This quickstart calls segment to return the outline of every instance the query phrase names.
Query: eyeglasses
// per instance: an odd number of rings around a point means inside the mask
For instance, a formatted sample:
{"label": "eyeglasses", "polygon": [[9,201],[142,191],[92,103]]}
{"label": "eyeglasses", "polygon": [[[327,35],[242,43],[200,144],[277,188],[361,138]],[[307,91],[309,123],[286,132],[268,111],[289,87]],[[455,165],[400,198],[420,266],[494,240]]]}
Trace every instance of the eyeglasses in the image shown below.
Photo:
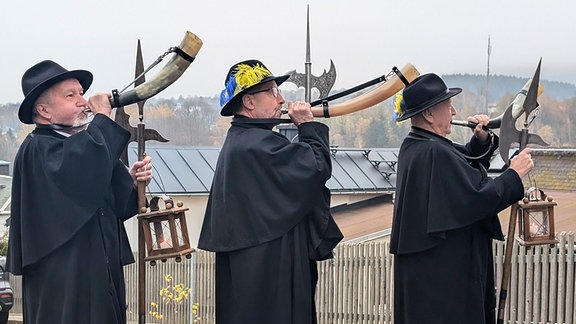
{"label": "eyeglasses", "polygon": [[271,91],[272,94],[274,98],[277,98],[280,93],[281,95],[281,90],[277,87],[271,87],[269,88],[260,90],[248,93],[249,94],[255,94],[263,92]]}

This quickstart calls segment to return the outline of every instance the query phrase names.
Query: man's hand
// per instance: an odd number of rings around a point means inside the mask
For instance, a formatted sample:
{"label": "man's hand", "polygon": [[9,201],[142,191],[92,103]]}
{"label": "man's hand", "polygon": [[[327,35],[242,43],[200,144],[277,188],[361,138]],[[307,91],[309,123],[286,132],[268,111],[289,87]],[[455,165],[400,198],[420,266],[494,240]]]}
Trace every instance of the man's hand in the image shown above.
{"label": "man's hand", "polygon": [[476,127],[473,129],[474,135],[477,138],[483,143],[484,143],[488,140],[489,136],[489,132],[482,127],[488,126],[489,118],[487,115],[473,115],[475,116],[468,117],[468,121],[471,122],[477,123]]}
{"label": "man's hand", "polygon": [[136,161],[132,166],[129,172],[134,182],[134,186],[137,187],[138,181],[146,181],[146,185],[148,185],[152,178],[152,172],[151,157],[147,156],[141,161]]}
{"label": "man's hand", "polygon": [[112,106],[111,108],[110,102],[111,94],[102,93],[98,93],[88,99],[88,105],[93,114],[99,113],[104,115],[110,117]]}
{"label": "man's hand", "polygon": [[297,101],[295,102],[288,102],[288,114],[292,121],[296,126],[306,122],[310,122],[314,120],[314,117],[312,113],[310,104],[306,102],[302,101]]}
{"label": "man's hand", "polygon": [[531,148],[526,148],[520,152],[517,156],[513,157],[510,161],[510,168],[515,170],[521,178],[525,176],[529,172],[533,169],[534,165],[533,161],[531,158]]}

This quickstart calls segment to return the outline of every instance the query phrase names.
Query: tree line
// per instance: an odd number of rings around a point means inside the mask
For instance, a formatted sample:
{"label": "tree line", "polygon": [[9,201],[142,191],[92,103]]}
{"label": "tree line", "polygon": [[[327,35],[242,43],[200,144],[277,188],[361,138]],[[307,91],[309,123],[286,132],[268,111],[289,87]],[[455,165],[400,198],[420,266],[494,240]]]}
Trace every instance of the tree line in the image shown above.
{"label": "tree line", "polygon": [[[198,146],[219,146],[223,143],[231,118],[220,117],[219,97],[189,97],[149,99],[144,107],[144,122],[147,128],[155,129],[173,145]],[[332,118],[316,118],[330,127],[331,146],[364,148],[399,147],[410,128],[409,120],[398,124],[394,120],[394,95],[390,98],[366,110]],[[539,134],[551,147],[572,148],[576,147],[576,134],[572,124],[576,119],[576,96],[563,99],[556,99],[547,95],[545,91],[539,98],[540,110],[530,126],[530,131]],[[0,160],[12,162],[20,144],[33,127],[20,123],[17,117],[18,104],[0,104]],[[486,104],[485,95],[480,91],[469,91],[466,87],[461,94],[452,99],[458,113],[454,119],[465,120],[467,116],[476,114],[479,107]],[[491,116],[499,116],[515,98],[517,90],[502,95],[496,102],[491,103]],[[464,127],[453,126],[450,138],[456,142],[465,142],[472,134],[470,130]],[[284,91],[283,95],[287,101],[298,100],[304,97],[303,89],[292,91]],[[135,127],[138,122],[136,104],[124,108],[130,116],[130,124]],[[351,99],[352,95],[338,100],[343,101]],[[519,90],[524,82],[520,81]]]}

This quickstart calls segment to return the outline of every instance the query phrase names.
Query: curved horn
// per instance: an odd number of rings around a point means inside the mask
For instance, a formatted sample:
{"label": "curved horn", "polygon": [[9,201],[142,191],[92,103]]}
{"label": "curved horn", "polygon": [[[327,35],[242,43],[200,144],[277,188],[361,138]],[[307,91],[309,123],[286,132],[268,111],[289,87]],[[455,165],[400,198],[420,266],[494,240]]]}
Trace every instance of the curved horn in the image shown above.
{"label": "curved horn", "polygon": [[[500,128],[502,119],[502,118],[504,114],[503,112],[502,114],[496,117],[489,120],[487,125],[482,128],[486,129],[496,129]],[[468,127],[473,129],[476,127],[477,123],[466,121],[458,120],[454,120],[450,122],[452,125],[459,126]]]}
{"label": "curved horn", "polygon": [[113,96],[110,101],[112,107],[119,107],[135,103],[149,98],[157,94],[175,82],[185,71],[195,58],[203,43],[196,35],[187,31],[179,47],[168,50],[176,52],[168,63],[160,70],[158,74],[149,80],[141,84],[129,91],[119,94],[113,91]]}
{"label": "curved horn", "polygon": [[[519,91],[512,103],[508,106],[506,110],[511,109],[511,115],[514,120],[517,120],[524,112],[524,102],[526,98],[527,93],[531,83],[532,79],[529,79],[526,83],[521,91]],[[501,126],[502,119],[506,111],[500,115],[489,120],[488,125],[483,127],[485,129],[499,129]],[[456,120],[452,120],[452,125],[468,127],[473,129],[476,127],[477,123],[466,121]],[[540,83],[538,86],[538,92],[537,96],[540,96],[544,90],[543,86]]]}
{"label": "curved horn", "polygon": [[410,83],[421,74],[419,72],[411,63],[408,63],[382,84],[372,90],[347,101],[328,106],[316,106],[312,107],[312,112],[315,117],[334,117],[344,115],[371,107],[391,97],[406,86],[405,82]]}

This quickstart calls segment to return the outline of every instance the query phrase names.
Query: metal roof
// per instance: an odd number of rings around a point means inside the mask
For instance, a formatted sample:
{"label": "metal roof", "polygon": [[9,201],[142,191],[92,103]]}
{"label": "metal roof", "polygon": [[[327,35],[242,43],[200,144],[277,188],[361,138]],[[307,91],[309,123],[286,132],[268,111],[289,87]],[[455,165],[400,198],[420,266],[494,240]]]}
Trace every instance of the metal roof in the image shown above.
{"label": "metal roof", "polygon": [[327,187],[333,192],[364,192],[371,191],[375,192],[392,191],[395,189],[395,167],[397,160],[397,149],[368,149],[346,148],[332,148],[332,176],[327,183]]}
{"label": "metal roof", "polygon": [[[147,189],[150,193],[181,194],[208,194],[219,153],[221,147],[201,147],[173,146],[161,144],[147,144],[145,150],[147,155],[151,156],[154,169],[154,177]],[[332,177],[327,181],[327,186],[331,191],[344,193],[357,192],[392,193],[395,188],[395,169],[398,149],[383,149],[331,148],[333,172]],[[137,147],[136,143],[130,143],[128,150],[128,157],[131,165],[137,158]]]}

